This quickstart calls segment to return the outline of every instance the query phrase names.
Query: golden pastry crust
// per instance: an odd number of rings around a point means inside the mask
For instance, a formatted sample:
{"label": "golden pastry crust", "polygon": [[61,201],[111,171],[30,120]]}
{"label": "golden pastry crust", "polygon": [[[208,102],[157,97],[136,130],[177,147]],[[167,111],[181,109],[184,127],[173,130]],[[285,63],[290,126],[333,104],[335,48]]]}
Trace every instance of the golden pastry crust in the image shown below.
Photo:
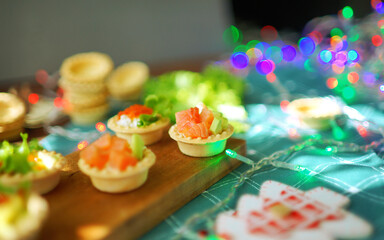
{"label": "golden pastry crust", "polygon": [[17,186],[24,182],[32,182],[32,189],[40,194],[44,194],[47,193],[55,188],[59,182],[60,178],[60,172],[64,165],[64,157],[60,154],[53,151],[42,150],[38,152],[43,156],[50,157],[56,159],[54,163],[51,168],[44,169],[39,171],[32,171],[26,174],[0,174],[0,182],[7,186]]}
{"label": "golden pastry crust", "polygon": [[26,113],[26,108],[24,102],[19,98],[13,94],[2,92],[4,93],[0,93],[0,126],[6,127],[5,125],[11,124],[15,122],[17,122],[24,118]]}
{"label": "golden pastry crust", "polygon": [[107,92],[107,88],[104,82],[103,81],[91,82],[76,82],[70,81],[64,78],[60,78],[59,83],[58,83],[60,87],[64,89],[66,91],[71,91],[78,94],[94,94],[105,93]]}
{"label": "golden pastry crust", "polygon": [[104,80],[112,70],[114,66],[112,59],[107,55],[102,53],[96,52],[89,52],[85,53],[79,53],[65,59],[62,64],[60,69],[60,73],[62,77],[68,81],[73,82],[81,82],[85,83],[94,82],[100,82]]}
{"label": "golden pastry crust", "polygon": [[115,116],[109,119],[108,122],[108,127],[112,130],[116,132],[131,133],[135,133],[137,134],[149,132],[157,130],[157,129],[166,127],[170,122],[171,121],[167,118],[162,117],[157,121],[153,123],[148,126],[142,127],[137,127],[133,128],[121,126],[117,124],[118,118],[117,114]]}
{"label": "golden pastry crust", "polygon": [[169,130],[169,134],[172,139],[176,140],[179,148],[182,153],[189,156],[196,157],[206,157],[213,156],[219,154],[224,151],[226,144],[228,138],[233,134],[234,130],[233,126],[229,124],[227,128],[222,133],[209,136],[207,139],[203,139],[199,138],[193,139],[189,137],[186,137],[182,134],[178,132],[176,125],[173,125]]}
{"label": "golden pastry crust", "polygon": [[306,125],[314,129],[323,130],[327,129],[331,127],[330,121],[343,112],[337,102],[329,98],[324,98],[320,97],[318,98],[304,98],[295,100],[289,103],[287,109],[288,113],[289,113],[296,117],[300,120]]}
{"label": "golden pastry crust", "polygon": [[108,78],[106,83],[109,91],[114,98],[122,100],[128,100],[137,99],[141,92],[142,87],[147,80],[149,76],[149,68],[145,63],[141,62],[129,62],[120,66],[112,72]]}
{"label": "golden pastry crust", "polygon": [[27,213],[15,222],[13,227],[11,231],[8,236],[0,236],[1,239],[19,240],[24,239],[35,239],[36,236],[45,219],[47,218],[49,210],[47,201],[43,198],[34,193],[30,194],[27,204]]}
{"label": "golden pastry crust", "polygon": [[139,161],[135,166],[129,166],[123,171],[113,169],[105,168],[101,170],[95,167],[91,167],[82,159],[79,160],[78,164],[81,171],[90,177],[93,184],[96,188],[103,192],[116,193],[125,192],[133,190],[141,186],[146,181],[148,173],[149,168],[155,164],[156,158],[155,154],[149,149],[145,148],[143,154],[143,159]]}
{"label": "golden pastry crust", "polygon": [[220,133],[219,134],[211,135],[207,138],[206,139],[196,138],[194,139],[190,137],[184,137],[182,133],[178,132],[176,124],[169,129],[169,134],[171,138],[177,141],[194,144],[202,144],[216,142],[222,140],[227,139],[233,134],[234,130],[233,126],[229,124],[227,128]]}
{"label": "golden pastry crust", "polygon": [[111,130],[115,132],[117,136],[126,139],[130,142],[133,134],[139,134],[143,140],[145,145],[149,145],[157,142],[161,140],[163,135],[164,129],[169,126],[170,120],[167,118],[162,117],[157,121],[153,123],[148,126],[142,127],[127,127],[121,126],[117,124],[118,116],[116,115],[108,120],[107,125]]}
{"label": "golden pastry crust", "polygon": [[79,125],[86,125],[95,123],[104,120],[108,112],[109,108],[109,104],[104,104],[98,106],[87,108],[66,108],[65,111],[70,117],[72,122]]}

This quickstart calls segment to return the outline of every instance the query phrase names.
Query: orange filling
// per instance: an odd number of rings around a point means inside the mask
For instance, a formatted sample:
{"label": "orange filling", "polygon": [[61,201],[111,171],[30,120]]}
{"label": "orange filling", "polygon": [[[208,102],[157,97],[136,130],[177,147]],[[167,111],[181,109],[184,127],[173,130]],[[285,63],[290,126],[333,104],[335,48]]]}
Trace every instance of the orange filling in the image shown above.
{"label": "orange filling", "polygon": [[138,118],[140,115],[145,114],[151,114],[153,113],[153,109],[150,108],[143,105],[137,104],[135,104],[118,113],[118,119],[120,119],[121,115],[125,115],[132,119]]}

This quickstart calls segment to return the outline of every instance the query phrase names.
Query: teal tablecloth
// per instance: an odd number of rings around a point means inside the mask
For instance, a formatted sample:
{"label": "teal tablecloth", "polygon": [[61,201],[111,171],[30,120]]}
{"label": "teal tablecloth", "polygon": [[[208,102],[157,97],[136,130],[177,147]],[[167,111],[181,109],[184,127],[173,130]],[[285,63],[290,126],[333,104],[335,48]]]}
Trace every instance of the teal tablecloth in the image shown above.
{"label": "teal tablecloth", "polygon": [[[257,194],[262,183],[267,180],[276,180],[293,186],[303,190],[307,190],[319,186],[323,186],[350,197],[351,201],[349,210],[367,220],[374,226],[374,234],[371,239],[384,239],[384,162],[373,151],[357,154],[337,154],[329,155],[307,150],[291,155],[286,161],[291,163],[300,164],[318,173],[312,176],[304,175],[293,171],[268,167],[257,173],[247,180],[237,193],[237,198],[224,209],[233,209],[237,199],[243,193]],[[246,105],[249,114],[249,120],[253,125],[247,133],[236,136],[247,140],[247,155],[256,161],[278,150],[284,149],[298,143],[301,139],[291,139],[288,134],[290,126],[283,122],[287,115],[281,111],[279,105],[250,104]],[[226,197],[230,189],[243,171],[247,170],[249,166],[243,164],[166,219],[142,237],[142,239],[170,239],[176,234],[187,219],[195,213],[208,209]],[[49,135],[42,142],[47,149],[54,150],[63,154],[67,154],[75,150],[77,141],[72,141],[56,135]],[[373,120],[380,125],[384,125],[384,115],[368,105],[357,105],[353,106],[369,119]],[[363,140],[356,132],[350,131],[349,141],[364,144]],[[301,135],[309,135],[314,133],[308,130],[302,131],[298,130]],[[329,136],[330,132],[323,132],[322,135]],[[67,129],[74,129],[73,125],[68,125]],[[84,132],[92,129],[83,128]]]}
{"label": "teal tablecloth", "polygon": [[[305,190],[320,186],[323,186],[350,197],[351,203],[348,209],[352,212],[369,221],[374,227],[374,234],[370,239],[384,239],[384,167],[383,160],[372,151],[358,154],[338,154],[328,155],[318,151],[310,151],[306,150],[291,156],[284,161],[304,166],[319,173],[313,176],[308,176],[288,170],[268,167],[253,175],[239,190],[236,198],[224,210],[233,209],[239,196],[244,193],[257,194],[262,183],[267,180],[275,180]],[[247,90],[244,100],[249,114],[248,119],[252,126],[247,133],[236,136],[247,140],[247,156],[256,161],[278,150],[287,148],[303,140],[301,139],[290,139],[288,130],[296,126],[290,126],[286,120],[287,116],[278,105],[283,93],[266,81],[265,77],[252,72],[247,78]],[[185,221],[195,213],[200,212],[212,207],[226,197],[230,189],[237,181],[241,173],[250,167],[243,164],[166,219],[141,238],[145,240],[160,239],[170,239],[178,233]],[[333,93],[325,85],[325,77],[318,73],[303,71],[300,66],[292,67],[281,68],[275,73],[287,93],[294,94],[294,98],[305,97],[325,96]],[[359,105],[353,105],[363,116],[384,127],[384,114],[377,109],[384,106],[369,101],[369,94],[365,91],[357,91],[364,94],[357,94]],[[43,145],[50,150],[54,150],[63,154],[67,154],[75,150],[78,142],[69,140],[57,135],[50,135],[43,140]],[[364,140],[352,129],[350,129],[347,141],[364,144]],[[312,130],[299,130],[299,134],[304,137],[316,133]],[[331,137],[331,132],[320,132],[325,137]],[[91,131],[94,127],[80,129],[84,131]],[[74,129],[73,125],[68,125],[67,129]]]}

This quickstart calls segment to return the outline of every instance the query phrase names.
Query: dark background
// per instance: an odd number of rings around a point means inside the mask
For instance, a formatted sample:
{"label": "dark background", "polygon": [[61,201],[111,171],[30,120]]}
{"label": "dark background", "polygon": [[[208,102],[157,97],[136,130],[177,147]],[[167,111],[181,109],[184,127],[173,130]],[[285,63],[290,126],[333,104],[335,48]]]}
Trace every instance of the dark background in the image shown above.
{"label": "dark background", "polygon": [[278,30],[290,30],[300,32],[304,29],[305,24],[314,18],[329,15],[335,15],[340,10],[346,6],[350,6],[354,11],[354,18],[362,18],[373,12],[369,0],[287,0],[283,1],[269,0],[257,0],[253,1],[237,0],[232,0],[231,4],[235,22],[239,26],[244,28],[251,27],[262,27],[266,25],[272,25]]}

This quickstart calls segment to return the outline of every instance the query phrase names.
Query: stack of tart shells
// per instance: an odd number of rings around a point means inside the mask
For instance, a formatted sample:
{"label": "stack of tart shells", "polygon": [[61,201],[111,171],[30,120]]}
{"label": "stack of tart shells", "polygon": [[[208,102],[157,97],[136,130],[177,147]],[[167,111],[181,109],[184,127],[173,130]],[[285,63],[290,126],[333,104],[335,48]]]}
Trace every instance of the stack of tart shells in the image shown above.
{"label": "stack of tart shells", "polygon": [[20,98],[13,94],[2,92],[0,95],[0,140],[13,140],[19,138],[21,131],[22,133],[26,114],[26,108],[24,102]]}
{"label": "stack of tart shells", "polygon": [[87,53],[80,53],[72,56],[64,60],[61,66],[60,71],[61,77],[59,81],[59,85],[63,90],[64,110],[70,117],[72,122],[79,125],[86,125],[95,123],[104,120],[109,109],[108,98],[108,91],[105,81],[106,79],[113,69],[114,65],[112,59],[106,54],[95,52],[89,52]]}
{"label": "stack of tart shells", "polygon": [[139,99],[144,85],[148,79],[150,74],[149,71],[149,67],[145,63],[137,61],[132,61],[121,65],[111,73],[106,82],[109,91],[112,97],[120,101],[135,100]]}

